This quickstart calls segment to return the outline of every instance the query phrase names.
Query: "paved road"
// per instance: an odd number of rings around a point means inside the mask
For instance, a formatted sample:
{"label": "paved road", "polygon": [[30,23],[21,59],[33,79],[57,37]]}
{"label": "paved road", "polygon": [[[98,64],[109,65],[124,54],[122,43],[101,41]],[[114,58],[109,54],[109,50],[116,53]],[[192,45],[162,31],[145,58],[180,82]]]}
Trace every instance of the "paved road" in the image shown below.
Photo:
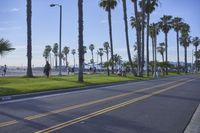
{"label": "paved road", "polygon": [[67,133],[182,133],[190,121],[194,113],[200,102],[200,75],[188,75],[186,76],[173,77],[154,80],[136,82],[92,89],[45,96],[28,99],[24,99],[8,102],[4,102],[0,103],[0,132],[5,133],[37,133],[44,132]]}

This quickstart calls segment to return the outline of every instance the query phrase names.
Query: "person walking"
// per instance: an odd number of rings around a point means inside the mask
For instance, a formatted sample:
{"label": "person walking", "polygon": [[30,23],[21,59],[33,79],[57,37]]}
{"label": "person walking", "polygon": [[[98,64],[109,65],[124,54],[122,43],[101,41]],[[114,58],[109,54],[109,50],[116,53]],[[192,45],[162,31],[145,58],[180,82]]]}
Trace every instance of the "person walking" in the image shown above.
{"label": "person walking", "polygon": [[49,78],[49,74],[50,74],[51,67],[48,61],[47,60],[44,68],[44,73],[47,77],[48,78]]}
{"label": "person walking", "polygon": [[5,64],[3,68],[3,72],[2,76],[5,76],[7,71],[7,66]]}

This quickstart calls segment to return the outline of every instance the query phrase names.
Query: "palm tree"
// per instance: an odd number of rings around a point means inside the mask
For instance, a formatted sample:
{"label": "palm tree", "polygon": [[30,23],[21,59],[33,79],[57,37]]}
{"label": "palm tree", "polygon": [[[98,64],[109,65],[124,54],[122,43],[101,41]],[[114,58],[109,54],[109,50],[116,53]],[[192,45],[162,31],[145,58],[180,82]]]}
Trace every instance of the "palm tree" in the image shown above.
{"label": "palm tree", "polygon": [[94,68],[94,56],[93,52],[95,47],[94,48],[94,44],[90,44],[89,48],[91,52],[92,58],[91,62],[93,65],[93,70]]}
{"label": "palm tree", "polygon": [[179,68],[180,64],[179,57],[179,33],[181,29],[182,22],[182,18],[178,17],[176,17],[172,20],[172,24],[174,31],[175,29],[176,34],[177,44],[177,71],[178,75],[180,72]]}
{"label": "palm tree", "polygon": [[141,13],[142,18],[141,25],[141,29],[142,27],[141,34],[141,76],[143,76],[144,66],[144,48],[145,34],[145,18],[146,20],[145,11],[145,1],[147,0],[142,0],[140,1]]}
{"label": "palm tree", "polygon": [[109,64],[109,55],[110,47],[108,42],[104,42],[103,47],[104,45],[104,52],[106,53],[107,59],[107,69],[108,77],[110,75]]}
{"label": "palm tree", "polygon": [[[111,10],[115,10],[114,9],[117,5],[117,0],[100,0],[99,6],[103,8],[108,14],[109,31],[110,40],[111,50],[111,60],[113,60],[113,47],[112,32],[112,23],[111,19],[112,21],[111,17],[112,18],[111,14]],[[114,73],[114,67],[112,64],[112,73]]]}
{"label": "palm tree", "polygon": [[78,80],[79,82],[83,82],[83,72],[84,56],[83,41],[83,0],[78,0],[78,24],[79,30],[78,28],[79,32],[78,38],[79,42],[79,69]]}
{"label": "palm tree", "polygon": [[58,50],[58,44],[56,43],[54,43],[52,50],[53,54],[54,52],[55,60],[55,67],[57,70],[57,64]]}
{"label": "palm tree", "polygon": [[70,49],[69,47],[65,46],[62,51],[62,52],[65,56],[66,65],[66,69],[68,66],[68,56]]}
{"label": "palm tree", "polygon": [[126,41],[127,51],[129,61],[131,66],[132,72],[136,77],[136,74],[133,67],[133,63],[131,58],[131,54],[129,44],[128,28],[127,15],[127,13],[126,0],[122,0],[123,4],[123,8],[124,18],[125,32]]}
{"label": "palm tree", "polygon": [[101,68],[103,63],[102,60],[103,52],[103,48],[99,48],[98,55],[100,56],[101,62]]}
{"label": "palm tree", "polygon": [[71,54],[73,55],[74,63],[74,68],[75,66],[75,58],[76,50],[74,49],[72,49]]}
{"label": "palm tree", "polygon": [[0,40],[0,55],[2,56],[7,52],[11,52],[9,51],[15,50],[15,48],[11,48],[11,44],[8,40],[4,40],[2,37]]}
{"label": "palm tree", "polygon": [[43,53],[43,57],[45,57],[46,61],[51,61],[50,53],[52,49],[50,45],[46,45]]}
{"label": "palm tree", "polygon": [[113,61],[116,67],[117,64],[119,68],[120,67],[122,63],[122,57],[120,55],[116,54],[114,56],[114,61]]}
{"label": "palm tree", "polygon": [[[158,23],[160,23],[160,27],[163,32],[165,35],[165,46],[166,44],[165,49],[165,59],[166,57],[165,61],[168,62],[168,33],[172,27],[172,16],[166,15],[164,15],[161,19],[160,17],[161,21]],[[168,75],[168,67],[166,67],[166,75]]]}
{"label": "palm tree", "polygon": [[47,49],[44,49],[43,56],[44,57],[46,61],[48,61],[49,53]]}
{"label": "palm tree", "polygon": [[32,34],[31,36],[32,32],[31,24],[32,22],[32,2],[31,0],[27,0],[27,74],[26,72],[27,77],[33,77],[32,68]]}
{"label": "palm tree", "polygon": [[146,54],[147,58],[146,56],[147,60],[147,76],[149,76],[149,64],[148,66],[149,62],[149,31],[150,19],[150,15],[155,9],[158,5],[158,0],[148,0],[143,2],[145,2],[145,6],[144,4],[145,8],[145,12],[147,15],[147,32],[146,36],[147,34],[146,39]]}
{"label": "palm tree", "polygon": [[157,23],[154,23],[150,24],[150,28],[149,26],[150,30],[149,28],[150,35],[152,39],[152,50],[153,54],[151,55],[153,55],[154,69],[154,73],[153,77],[155,77],[156,67],[157,58],[156,54],[157,40],[157,36],[159,33],[159,24]]}
{"label": "palm tree", "polygon": [[[195,53],[197,53],[197,47],[199,46],[200,42],[200,41],[199,37],[195,37],[192,39],[192,43],[195,47]],[[195,55],[195,62],[197,62],[197,57]],[[197,69],[197,66],[195,64],[195,69]]]}
{"label": "palm tree", "polygon": [[137,65],[138,63],[137,67],[138,66],[137,74],[138,76],[142,76],[141,73],[141,34],[142,20],[140,16],[139,18],[139,14],[140,14],[142,13],[138,13],[138,5],[137,7],[138,0],[131,0],[134,4],[135,21],[136,34],[137,40],[137,45],[138,51],[137,49],[138,57],[137,55],[138,59],[137,61],[138,61]]}
{"label": "palm tree", "polygon": [[181,32],[180,43],[184,48],[185,62],[185,73],[189,72],[187,70],[187,47],[189,47],[189,45],[191,42],[190,38],[191,38],[189,35],[190,30],[190,26],[188,24],[184,23],[182,25]]}
{"label": "palm tree", "polygon": [[136,36],[140,35],[138,36],[140,37],[136,37],[140,39],[139,40],[138,39],[136,43],[137,45],[137,54],[138,60],[136,61],[138,61],[137,65],[138,63],[137,67],[138,65],[137,75],[140,76],[141,76],[141,68],[142,70],[141,65],[142,67],[141,62],[141,47],[142,49],[141,45],[141,41],[142,27],[142,14],[141,12],[137,12],[137,17],[133,17],[132,15],[130,20],[132,28],[135,28],[136,30]]}
{"label": "palm tree", "polygon": [[165,43],[163,42],[158,44],[160,45],[157,47],[157,51],[161,54],[162,58],[162,62],[164,63],[164,57],[165,47]]}

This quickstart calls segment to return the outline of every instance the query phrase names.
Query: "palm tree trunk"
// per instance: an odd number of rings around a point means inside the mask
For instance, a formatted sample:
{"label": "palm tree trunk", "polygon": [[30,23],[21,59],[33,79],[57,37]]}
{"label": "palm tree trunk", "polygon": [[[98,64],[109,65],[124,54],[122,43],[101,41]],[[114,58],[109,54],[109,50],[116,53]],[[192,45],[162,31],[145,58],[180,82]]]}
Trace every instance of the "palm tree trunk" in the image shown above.
{"label": "palm tree trunk", "polygon": [[66,56],[66,69],[68,66],[68,62],[67,53]]}
{"label": "palm tree trunk", "polygon": [[55,57],[55,67],[57,70],[57,54]]}
{"label": "palm tree trunk", "polygon": [[74,63],[74,68],[75,66],[75,55],[73,55]]}
{"label": "palm tree trunk", "polygon": [[[148,12],[147,17],[147,33],[146,40],[147,38],[146,43],[146,52],[147,56],[146,54],[147,61],[146,65],[147,63],[147,75],[149,78],[149,27],[150,19],[150,15]],[[147,1],[150,2],[149,0]]]}
{"label": "palm tree trunk", "polygon": [[78,0],[78,16],[79,32],[79,69],[78,80],[79,82],[83,82],[83,68],[84,58],[83,43],[83,0]]}
{"label": "palm tree trunk", "polygon": [[136,76],[137,75],[135,71],[134,72],[133,62],[132,62],[130,50],[129,43],[128,28],[127,15],[126,0],[122,0],[123,4],[124,19],[125,31],[126,42],[127,48],[128,58],[131,66],[131,70],[134,76]]}
{"label": "palm tree trunk", "polygon": [[162,54],[162,61],[164,64],[164,54]]}
{"label": "palm tree trunk", "polygon": [[94,59],[93,50],[91,51],[92,55],[92,60],[93,62],[92,61],[93,65],[93,70],[94,68]]}
{"label": "palm tree trunk", "polygon": [[185,59],[185,73],[187,73],[187,47],[184,47]]}
{"label": "palm tree trunk", "polygon": [[101,57],[101,68],[102,66],[102,55]]}
{"label": "palm tree trunk", "polygon": [[179,70],[180,65],[179,56],[179,31],[177,31],[177,36],[176,34],[177,40],[177,66],[178,64],[177,69],[177,73],[180,74],[180,68]]}
{"label": "palm tree trunk", "polygon": [[[154,38],[152,38],[152,58],[154,63],[155,61],[155,54],[154,49],[155,51],[154,47],[155,43],[154,45]],[[154,72],[154,68],[153,66],[152,73],[152,77]]]}
{"label": "palm tree trunk", "polygon": [[[168,35],[169,34],[165,33],[165,41],[166,49],[165,47],[166,53],[165,51],[166,56],[165,57],[166,59],[165,60],[167,64],[168,60]],[[168,75],[168,66],[166,66],[166,75]]]}
{"label": "palm tree trunk", "polygon": [[142,49],[142,53],[141,56],[142,54],[141,67],[141,74],[139,75],[143,76],[144,66],[144,45],[145,37],[144,39],[145,35],[145,3],[144,2],[146,1],[142,0],[142,36],[141,34],[142,38],[142,43],[141,48],[142,46],[141,51]]}
{"label": "palm tree trunk", "polygon": [[32,69],[32,64],[31,59],[32,61],[32,40],[31,35],[32,33],[31,29],[32,31],[31,27],[32,17],[32,2],[31,0],[27,0],[27,71],[26,75],[29,77],[32,77],[33,76]]}
{"label": "palm tree trunk", "polygon": [[[195,69],[196,71],[194,72],[197,72],[197,56],[195,56]],[[197,46],[195,46],[195,53],[197,53]],[[192,54],[192,56],[193,56],[193,55]]]}
{"label": "palm tree trunk", "polygon": [[109,53],[107,51],[106,55],[107,53],[107,63],[108,61],[107,71],[108,77],[110,75],[109,66]]}
{"label": "palm tree trunk", "polygon": [[154,40],[154,78],[156,76],[156,72],[157,68],[156,64],[157,62],[157,55],[156,51],[157,43],[157,37],[155,37]]}
{"label": "palm tree trunk", "polygon": [[[110,41],[111,49],[111,59],[113,62],[113,46],[112,33],[112,22],[111,18],[112,18],[111,14],[111,10],[109,7],[108,14],[109,30]],[[111,67],[112,73],[113,75],[114,73],[114,67],[113,63]]]}
{"label": "palm tree trunk", "polygon": [[138,55],[138,66],[137,75],[140,76],[141,62],[141,36],[140,38],[141,35],[139,30],[138,15],[137,0],[135,0],[134,3],[134,9],[136,22],[137,26],[136,27],[137,41],[137,45],[138,51],[137,49]]}

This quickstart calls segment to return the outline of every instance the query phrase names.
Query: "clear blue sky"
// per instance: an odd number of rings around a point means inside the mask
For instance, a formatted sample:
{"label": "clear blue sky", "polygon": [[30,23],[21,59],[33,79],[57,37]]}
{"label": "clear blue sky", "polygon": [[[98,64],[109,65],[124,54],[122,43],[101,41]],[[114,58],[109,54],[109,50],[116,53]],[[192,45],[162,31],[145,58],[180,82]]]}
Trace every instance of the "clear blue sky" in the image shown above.
{"label": "clear blue sky", "polygon": [[[78,23],[77,19],[78,17],[77,0],[32,0],[32,40],[33,54],[32,63],[36,66],[43,66],[44,64],[43,52],[45,45],[52,45],[59,40],[58,32],[59,26],[59,7],[49,8],[50,3],[58,3],[63,5],[63,23],[62,46],[66,46],[70,47],[70,50],[78,47]],[[16,49],[15,51],[8,54],[3,57],[0,57],[0,65],[6,64],[10,66],[25,66],[26,64],[26,0],[0,0],[0,38],[8,39]],[[92,43],[95,44],[95,52],[98,48],[103,47],[103,42],[109,41],[107,18],[107,13],[98,6],[100,0],[84,0],[84,45],[88,46]],[[169,15],[182,17],[186,23],[190,24],[191,28],[191,36],[200,36],[200,7],[199,9],[200,1],[198,0],[160,0],[160,5],[152,15],[151,22],[157,22],[164,14]],[[120,1],[112,14],[113,28],[113,36],[114,52],[121,55],[125,61],[127,58],[125,41],[122,2]],[[169,61],[176,61],[176,42],[175,33],[172,29],[169,34]],[[131,47],[132,49],[135,42],[135,30],[129,28],[129,34]],[[133,4],[128,0],[127,0],[128,12],[128,17],[134,14]],[[190,46],[188,50],[188,59],[191,63],[191,52],[194,47]],[[164,40],[162,31],[158,38],[158,42],[163,42]],[[180,51],[181,61],[184,60],[183,48],[181,46]],[[86,62],[90,60],[91,56],[89,49],[86,58]],[[70,51],[69,62],[72,66],[73,62],[71,52]],[[76,63],[78,62],[77,53],[76,55]],[[158,53],[158,58],[160,61],[161,57]],[[96,55],[95,60],[96,62]]]}

